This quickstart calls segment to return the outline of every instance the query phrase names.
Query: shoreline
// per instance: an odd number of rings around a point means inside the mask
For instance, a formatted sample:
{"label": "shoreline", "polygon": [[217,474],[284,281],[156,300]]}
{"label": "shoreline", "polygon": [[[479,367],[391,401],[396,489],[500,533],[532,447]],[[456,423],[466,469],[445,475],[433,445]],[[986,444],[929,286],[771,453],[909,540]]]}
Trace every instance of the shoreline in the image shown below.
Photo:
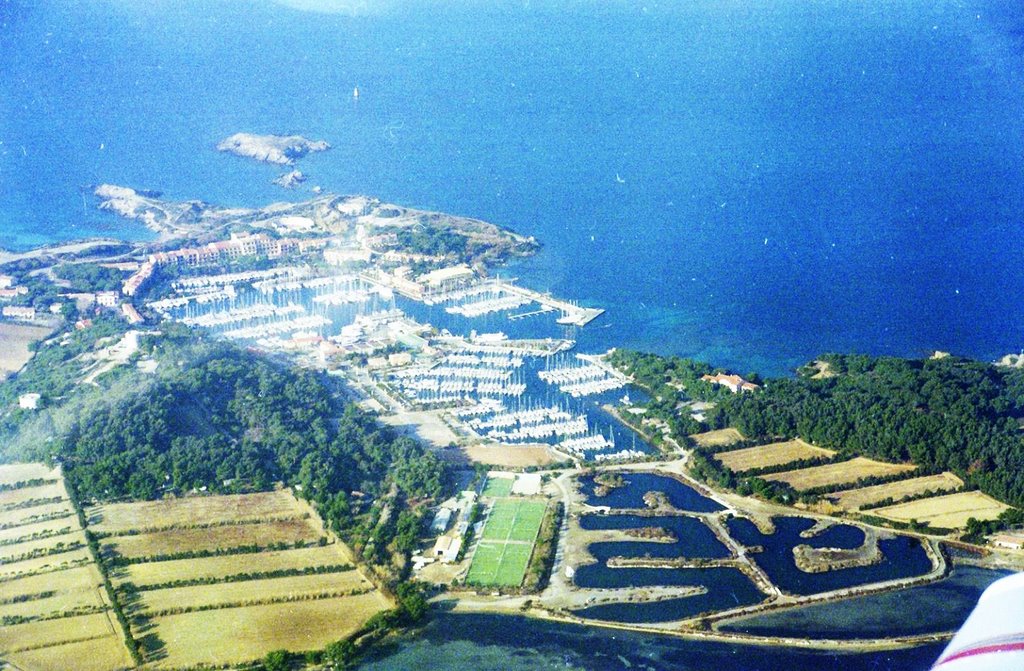
{"label": "shoreline", "polygon": [[[950,640],[955,632],[943,632],[886,638],[856,639],[818,639],[783,636],[776,637],[678,628],[674,621],[664,625],[624,623],[562,615],[534,607],[522,608],[522,604],[515,608],[497,604],[473,604],[464,599],[457,599],[448,612],[459,615],[476,613],[511,616],[520,616],[545,621],[663,636],[692,640],[701,640],[764,647],[866,652],[908,648]],[[439,597],[435,603],[446,604],[454,599]],[[530,597],[514,597],[518,601],[527,601]]]}

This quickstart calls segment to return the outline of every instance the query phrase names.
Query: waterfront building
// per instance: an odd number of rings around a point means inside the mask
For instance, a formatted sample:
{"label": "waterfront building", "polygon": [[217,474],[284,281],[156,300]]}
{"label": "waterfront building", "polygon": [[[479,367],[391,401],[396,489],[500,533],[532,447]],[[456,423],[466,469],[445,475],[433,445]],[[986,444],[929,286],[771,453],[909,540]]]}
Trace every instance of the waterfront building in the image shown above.
{"label": "waterfront building", "polygon": [[759,388],[759,385],[750,382],[737,375],[728,375],[720,373],[714,375],[703,375],[701,379],[707,382],[724,386],[734,393],[753,391]]}

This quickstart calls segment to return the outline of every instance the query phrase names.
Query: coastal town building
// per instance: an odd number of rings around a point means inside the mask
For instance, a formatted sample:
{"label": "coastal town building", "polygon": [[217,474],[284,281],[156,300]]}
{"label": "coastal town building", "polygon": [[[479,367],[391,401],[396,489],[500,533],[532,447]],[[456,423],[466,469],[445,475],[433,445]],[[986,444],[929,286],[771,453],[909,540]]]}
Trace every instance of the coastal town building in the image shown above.
{"label": "coastal town building", "polygon": [[3,317],[15,320],[27,320],[31,321],[36,319],[36,311],[34,307],[10,306],[5,306],[2,310],[2,315]]}
{"label": "coastal town building", "polygon": [[718,384],[724,386],[734,393],[753,391],[759,388],[759,385],[750,382],[735,374],[729,375],[719,373],[715,375],[702,375],[701,380],[714,384]]}
{"label": "coastal town building", "polygon": [[465,265],[457,265],[438,269],[419,276],[416,280],[427,289],[431,291],[439,291],[455,289],[473,281],[475,277],[474,271]]}
{"label": "coastal town building", "polygon": [[998,548],[1014,550],[1019,550],[1024,549],[1024,530],[1018,530],[994,535],[991,539],[991,544]]}
{"label": "coastal town building", "polygon": [[435,543],[432,551],[432,555],[438,558],[444,563],[453,563],[457,558],[462,545],[462,539],[458,537],[444,536],[440,536]]}
{"label": "coastal town building", "polygon": [[328,244],[325,239],[275,239],[264,233],[250,235],[241,235],[233,234],[229,240],[213,242],[203,246],[156,253],[150,256],[149,260],[157,267],[168,265],[182,265],[191,266],[237,259],[248,256],[265,256],[272,259],[281,257],[290,253],[302,253],[322,249]]}
{"label": "coastal town building", "polygon": [[122,312],[129,324],[134,325],[141,323],[145,320],[143,317],[131,303],[126,302],[121,305]]}
{"label": "coastal town building", "polygon": [[13,286],[15,280],[13,276],[7,275],[0,275],[0,289],[5,289]]}
{"label": "coastal town building", "polygon": [[329,247],[323,251],[324,261],[330,265],[339,266],[360,262],[365,263],[369,263],[372,258],[372,254],[371,250],[358,247]]}
{"label": "coastal town building", "polygon": [[453,513],[453,509],[449,507],[441,507],[437,512],[431,524],[431,532],[436,533],[444,533],[447,529],[450,523]]}
{"label": "coastal town building", "polygon": [[139,270],[142,264],[136,261],[129,261],[125,262],[117,262],[99,263],[100,267],[112,269],[124,272],[135,272]]}
{"label": "coastal town building", "polygon": [[37,410],[41,399],[41,395],[38,393],[24,393],[19,398],[19,408],[23,409],[32,410]]}
{"label": "coastal town building", "polygon": [[7,299],[11,299],[28,293],[28,288],[23,286],[9,286],[4,288],[0,288],[0,298]]}
{"label": "coastal town building", "polygon": [[155,269],[155,265],[153,261],[148,261],[141,265],[136,272],[126,279],[122,286],[122,293],[130,297],[134,296],[151,277]]}
{"label": "coastal town building", "polygon": [[96,292],[96,303],[101,306],[108,307],[116,307],[119,300],[119,296],[117,292],[112,291]]}

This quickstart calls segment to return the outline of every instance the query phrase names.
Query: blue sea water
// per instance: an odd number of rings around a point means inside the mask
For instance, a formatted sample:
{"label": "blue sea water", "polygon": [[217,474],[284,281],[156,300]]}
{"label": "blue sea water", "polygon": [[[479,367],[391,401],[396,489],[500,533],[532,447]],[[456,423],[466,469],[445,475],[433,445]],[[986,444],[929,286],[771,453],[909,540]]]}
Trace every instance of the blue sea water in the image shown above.
{"label": "blue sea water", "polygon": [[512,269],[528,284],[610,309],[605,317],[580,333],[581,345],[594,349],[616,345],[696,356],[744,372],[783,373],[825,350],[922,355],[937,347],[987,359],[1022,347],[1024,315],[1019,307],[1024,191],[1024,7],[1011,0],[816,1],[643,3],[548,0],[436,3],[362,2],[357,13],[317,13],[268,3],[99,0],[47,3],[5,0],[0,15],[0,246],[15,248],[106,232],[145,239],[147,231],[94,210],[84,187],[103,181],[161,190],[169,197],[244,206],[303,196],[270,185],[277,170],[212,151],[216,141],[234,132],[297,132],[331,141],[334,150],[306,158],[299,166],[328,191],[371,193],[389,201],[480,217],[534,235],[546,245],[543,254]]}
{"label": "blue sea water", "polygon": [[[307,196],[270,185],[278,170],[214,152],[215,142],[235,132],[300,133],[332,142],[334,150],[305,158],[299,167],[329,192],[370,194],[393,202],[480,217],[539,238],[544,252],[508,270],[528,285],[609,309],[605,316],[576,335],[584,351],[623,346],[693,356],[743,371],[781,374],[825,350],[920,355],[939,348],[987,359],[1021,348],[1024,232],[1024,6],[1014,0],[820,0],[645,2],[570,0],[360,2],[355,13],[319,13],[264,2],[173,0],[70,0],[63,2],[0,0],[0,246],[14,249],[100,234],[147,240],[147,230],[95,210],[88,187],[103,181],[163,191],[167,197],[245,206]],[[739,660],[732,668],[821,668],[822,656],[784,651],[751,657],[735,646],[699,652],[694,645],[652,644],[677,668],[699,667],[700,655]],[[848,658],[845,668],[925,668],[937,650]],[[475,624],[441,651],[459,657],[467,638],[507,653],[512,642],[490,642]],[[394,669],[423,650],[415,643],[397,653]],[[556,649],[580,634],[549,630]],[[634,655],[635,648],[609,644],[615,654]]]}

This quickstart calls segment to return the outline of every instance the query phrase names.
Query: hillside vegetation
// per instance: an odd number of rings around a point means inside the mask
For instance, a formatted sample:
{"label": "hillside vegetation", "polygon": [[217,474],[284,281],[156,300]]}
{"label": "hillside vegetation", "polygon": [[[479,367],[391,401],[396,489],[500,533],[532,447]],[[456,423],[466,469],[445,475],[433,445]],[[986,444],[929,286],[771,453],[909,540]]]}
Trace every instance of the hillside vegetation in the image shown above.
{"label": "hillside vegetation", "polygon": [[685,359],[617,350],[612,361],[654,392],[656,414],[672,413],[675,427],[690,434],[696,424],[681,403],[689,398],[718,402],[706,415],[709,428],[735,427],[751,441],[799,437],[817,446],[836,450],[841,457],[864,456],[892,462],[913,462],[928,472],[953,471],[969,485],[1017,506],[1024,505],[1024,445],[1019,420],[1024,417],[1024,371],[953,357],[923,360],[831,354],[819,358],[831,369],[832,377],[814,378],[817,368],[803,368],[795,378],[768,379],[758,391],[736,395],[713,388],[698,379],[710,367]]}
{"label": "hillside vegetation", "polygon": [[8,391],[27,389],[26,380],[43,393],[49,407],[37,414],[8,409],[3,425],[5,459],[59,459],[76,497],[90,500],[150,499],[199,491],[225,493],[271,489],[277,481],[295,486],[297,493],[314,503],[329,525],[375,563],[393,564],[413,546],[419,530],[419,514],[408,502],[441,495],[448,475],[442,462],[414,441],[379,426],[370,415],[335,400],[328,381],[313,372],[283,365],[225,343],[211,342],[178,327],[167,327],[164,332],[143,337],[139,354],[159,361],[156,374],[141,373],[135,366],[123,366],[98,379],[96,385],[75,384],[86,334],[76,333],[72,342],[46,344]]}

